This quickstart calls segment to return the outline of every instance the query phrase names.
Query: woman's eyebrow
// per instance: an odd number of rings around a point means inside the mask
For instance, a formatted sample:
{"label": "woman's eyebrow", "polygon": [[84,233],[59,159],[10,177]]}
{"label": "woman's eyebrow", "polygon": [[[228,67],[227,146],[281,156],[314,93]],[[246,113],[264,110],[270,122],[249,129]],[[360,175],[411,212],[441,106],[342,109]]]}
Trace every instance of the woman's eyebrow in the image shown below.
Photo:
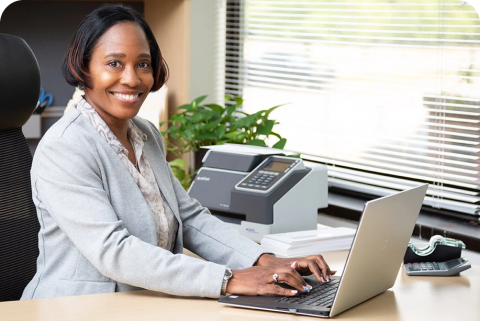
{"label": "woman's eyebrow", "polygon": [[119,53],[111,53],[107,54],[104,58],[104,59],[107,58],[111,57],[118,58],[125,58],[126,56],[125,54]]}
{"label": "woman's eyebrow", "polygon": [[[125,58],[126,56],[125,54],[121,53],[109,53],[103,58],[105,59],[110,57],[119,58]],[[151,58],[151,55],[147,53],[142,53],[138,55],[137,58],[143,57],[147,58]]]}

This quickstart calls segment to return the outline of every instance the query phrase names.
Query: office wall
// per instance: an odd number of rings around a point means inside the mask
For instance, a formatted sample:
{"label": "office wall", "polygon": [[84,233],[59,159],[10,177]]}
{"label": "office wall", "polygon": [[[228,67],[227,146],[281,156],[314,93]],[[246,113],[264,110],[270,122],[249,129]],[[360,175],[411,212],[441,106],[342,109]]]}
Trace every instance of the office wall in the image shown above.
{"label": "office wall", "polygon": [[[190,0],[144,0],[145,6],[145,17],[153,32],[161,49],[163,55],[169,67],[169,78],[166,84],[168,87],[168,97],[169,115],[173,114],[177,112],[176,108],[181,105],[187,103],[189,96],[189,70],[190,66],[189,62],[190,52]],[[178,158],[169,152],[166,159],[170,160]],[[185,154],[184,158],[187,162],[189,157]]]}
{"label": "office wall", "polygon": [[190,46],[190,90],[189,95],[191,100],[200,96],[208,94],[206,102],[211,103],[223,104],[224,96],[225,48],[225,34],[226,0],[191,0],[191,7]]}

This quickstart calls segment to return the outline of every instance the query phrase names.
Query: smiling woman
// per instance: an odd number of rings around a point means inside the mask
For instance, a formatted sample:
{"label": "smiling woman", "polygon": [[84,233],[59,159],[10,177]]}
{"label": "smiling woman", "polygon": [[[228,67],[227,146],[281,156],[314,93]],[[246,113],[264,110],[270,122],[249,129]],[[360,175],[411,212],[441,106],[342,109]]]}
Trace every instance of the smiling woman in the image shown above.
{"label": "smiling woman", "polygon": [[[33,198],[41,227],[39,234],[39,256],[37,260],[37,272],[24,291],[22,299],[127,291],[144,288],[179,295],[217,297],[225,293],[254,295],[274,293],[291,296],[310,289],[299,274],[314,274],[319,281],[328,281],[333,273],[320,255],[294,259],[281,259],[265,253],[259,245],[237,233],[213,216],[195,200],[190,198],[173,174],[166,160],[163,139],[155,125],[136,116],[148,94],[160,88],[167,79],[167,68],[153,34],[141,15],[128,7],[108,4],[94,11],[83,20],[67,50],[63,66],[64,77],[69,84],[84,89],[85,94],[43,137],[34,156],[31,173]],[[200,260],[181,254],[184,247],[207,260]],[[287,290],[276,282],[286,282],[297,290]]]}
{"label": "smiling woman", "polygon": [[135,117],[148,94],[153,86],[154,82],[148,43],[144,32],[136,23],[124,22],[111,27],[99,40],[92,54],[88,65],[90,86],[84,88],[86,101],[90,104],[108,125],[112,131],[129,152],[129,159],[135,164],[136,162],[133,147],[126,138],[126,121]]}
{"label": "smiling woman", "polygon": [[132,163],[136,163],[133,146],[127,138],[127,120],[135,117],[149,92],[159,90],[168,78],[168,68],[151,29],[140,14],[134,10],[127,7],[117,6],[104,6],[102,10],[97,10],[85,18],[78,28],[67,50],[63,64],[63,71],[66,82],[85,91],[85,99],[96,111],[127,150],[129,159]]}

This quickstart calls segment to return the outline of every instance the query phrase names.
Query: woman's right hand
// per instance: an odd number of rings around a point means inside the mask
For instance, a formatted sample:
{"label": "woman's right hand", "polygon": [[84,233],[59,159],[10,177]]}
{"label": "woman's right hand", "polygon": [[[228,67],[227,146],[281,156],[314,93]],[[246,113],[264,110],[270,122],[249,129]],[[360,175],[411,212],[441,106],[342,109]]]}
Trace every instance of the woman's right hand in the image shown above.
{"label": "woman's right hand", "polygon": [[[248,295],[258,295],[275,294],[283,296],[293,296],[300,292],[308,292],[311,288],[294,268],[290,267],[253,266],[253,267],[241,270],[232,270],[233,275],[228,282],[226,292],[231,294]],[[294,290],[285,288],[279,285],[280,282],[285,283],[296,289]],[[274,274],[278,274],[277,282],[275,283]]]}

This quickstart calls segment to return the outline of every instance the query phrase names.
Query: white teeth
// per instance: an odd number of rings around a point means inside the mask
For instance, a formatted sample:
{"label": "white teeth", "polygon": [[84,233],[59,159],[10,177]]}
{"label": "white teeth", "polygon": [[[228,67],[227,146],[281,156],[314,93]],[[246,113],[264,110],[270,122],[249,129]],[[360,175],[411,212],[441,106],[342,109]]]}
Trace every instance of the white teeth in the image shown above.
{"label": "white teeth", "polygon": [[112,93],[116,96],[122,99],[127,100],[134,100],[138,97],[138,93],[137,95],[128,95],[117,93]]}

